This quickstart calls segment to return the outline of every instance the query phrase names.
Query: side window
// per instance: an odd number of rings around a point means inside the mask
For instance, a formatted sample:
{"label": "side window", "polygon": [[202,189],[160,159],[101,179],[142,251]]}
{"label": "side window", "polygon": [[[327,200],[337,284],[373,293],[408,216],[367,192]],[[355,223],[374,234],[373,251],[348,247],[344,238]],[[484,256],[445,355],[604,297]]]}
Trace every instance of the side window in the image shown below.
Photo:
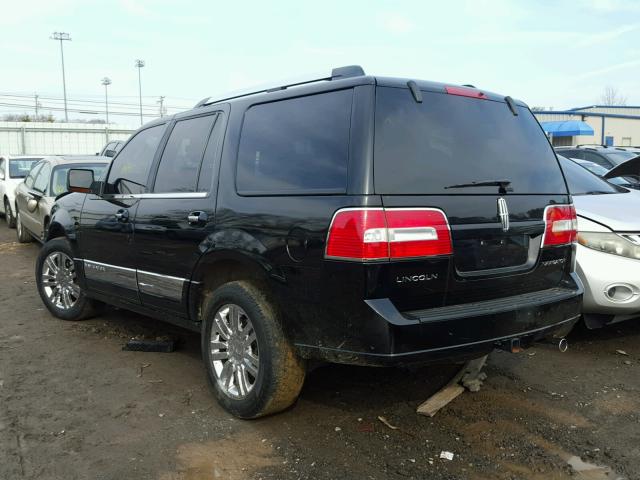
{"label": "side window", "polygon": [[560,153],[564,156],[568,158],[583,159],[584,159],[584,155],[582,154],[583,152],[579,150],[565,150],[567,151],[558,152]]}
{"label": "side window", "polygon": [[346,189],[349,146],[349,136],[352,102],[352,90],[344,90],[252,106],[245,114],[238,154],[236,183],[239,193],[250,194],[272,193],[283,194],[344,193]]}
{"label": "side window", "polygon": [[49,163],[45,163],[35,177],[34,183],[33,185],[33,189],[43,193],[45,193],[48,185],[52,167]]}
{"label": "side window", "polygon": [[126,194],[136,194],[145,192],[147,188],[146,184],[153,159],[165,129],[165,125],[159,125],[141,131],[126,145],[114,160],[111,167],[105,188],[105,193]]}
{"label": "side window", "polygon": [[27,176],[25,180],[25,185],[29,188],[33,188],[35,176],[39,173],[40,168],[42,167],[43,163],[37,163],[37,164],[33,166],[33,167]]}
{"label": "side window", "polygon": [[154,193],[195,192],[198,185],[198,179],[201,169],[203,158],[213,123],[216,118],[216,114],[178,121],[172,130],[161,158],[154,186]]}
{"label": "side window", "polygon": [[613,168],[613,164],[610,161],[599,155],[591,152],[583,151],[583,157],[584,159],[595,163],[609,169]]}

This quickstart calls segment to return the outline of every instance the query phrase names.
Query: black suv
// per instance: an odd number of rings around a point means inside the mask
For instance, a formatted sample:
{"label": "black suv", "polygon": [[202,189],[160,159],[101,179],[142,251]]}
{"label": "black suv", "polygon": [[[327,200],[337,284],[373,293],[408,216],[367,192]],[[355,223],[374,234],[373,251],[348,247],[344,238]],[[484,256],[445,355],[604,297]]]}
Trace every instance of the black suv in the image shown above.
{"label": "black suv", "polygon": [[360,67],[341,67],[329,77],[215,101],[203,100],[193,110],[149,123],[132,136],[113,161],[104,181],[94,181],[90,170],[71,170],[68,180],[71,193],[58,200],[37,265],[37,284],[44,303],[55,316],[71,320],[86,318],[102,303],[112,304],[202,332],[202,352],[210,380],[220,404],[237,416],[251,418],[282,410],[296,401],[305,377],[306,359],[376,366],[459,360],[484,355],[496,347],[516,351],[543,337],[564,335],[580,315],[582,291],[574,272],[575,212],[553,149],[525,103],[473,88],[402,79],[366,76]]}

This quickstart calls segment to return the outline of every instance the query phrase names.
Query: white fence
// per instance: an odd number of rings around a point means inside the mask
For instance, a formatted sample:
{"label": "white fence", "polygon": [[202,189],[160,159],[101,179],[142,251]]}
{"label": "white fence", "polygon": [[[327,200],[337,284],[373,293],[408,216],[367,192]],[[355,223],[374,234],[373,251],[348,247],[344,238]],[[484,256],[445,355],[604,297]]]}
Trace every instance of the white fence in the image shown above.
{"label": "white fence", "polygon": [[109,140],[126,140],[136,129],[128,126],[71,123],[19,122],[0,122],[0,155],[32,155],[94,154],[100,151]]}

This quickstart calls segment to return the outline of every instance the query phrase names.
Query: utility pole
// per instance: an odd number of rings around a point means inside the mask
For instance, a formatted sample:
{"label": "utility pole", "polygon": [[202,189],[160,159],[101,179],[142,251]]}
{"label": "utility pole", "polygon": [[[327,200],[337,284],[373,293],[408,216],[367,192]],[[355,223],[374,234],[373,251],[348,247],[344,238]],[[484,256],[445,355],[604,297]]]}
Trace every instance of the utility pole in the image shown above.
{"label": "utility pole", "polygon": [[141,70],[145,65],[145,61],[140,59],[137,59],[135,65],[138,69],[139,85],[139,98],[140,114],[140,118],[141,126],[143,123],[142,103],[141,82]]}
{"label": "utility pole", "polygon": [[56,40],[60,42],[61,60],[62,66],[63,86],[64,100],[65,122],[69,123],[68,122],[67,95],[66,92],[66,83],[64,63],[63,41],[71,41],[69,33],[61,32],[54,32],[50,38]]}
{"label": "utility pole", "polygon": [[104,85],[105,89],[105,103],[106,121],[107,126],[109,123],[108,99],[108,86],[112,83],[110,79],[108,77],[104,77],[101,81],[101,84]]}
{"label": "utility pole", "polygon": [[40,106],[40,104],[38,100],[39,96],[40,95],[35,94],[35,121],[38,121],[38,110]]}
{"label": "utility pole", "polygon": [[160,96],[158,101],[156,102],[159,103],[159,109],[160,117],[162,118],[164,115],[164,109],[163,104],[165,97],[166,96]]}

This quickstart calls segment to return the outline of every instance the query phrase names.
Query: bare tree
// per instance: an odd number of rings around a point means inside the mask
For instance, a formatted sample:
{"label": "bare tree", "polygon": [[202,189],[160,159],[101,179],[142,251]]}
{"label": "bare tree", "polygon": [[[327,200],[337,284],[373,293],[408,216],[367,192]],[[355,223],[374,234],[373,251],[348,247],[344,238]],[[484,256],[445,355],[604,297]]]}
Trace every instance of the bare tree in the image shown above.
{"label": "bare tree", "polygon": [[610,85],[606,86],[600,98],[600,104],[608,106],[625,106],[627,101],[627,97],[623,95],[614,87]]}

